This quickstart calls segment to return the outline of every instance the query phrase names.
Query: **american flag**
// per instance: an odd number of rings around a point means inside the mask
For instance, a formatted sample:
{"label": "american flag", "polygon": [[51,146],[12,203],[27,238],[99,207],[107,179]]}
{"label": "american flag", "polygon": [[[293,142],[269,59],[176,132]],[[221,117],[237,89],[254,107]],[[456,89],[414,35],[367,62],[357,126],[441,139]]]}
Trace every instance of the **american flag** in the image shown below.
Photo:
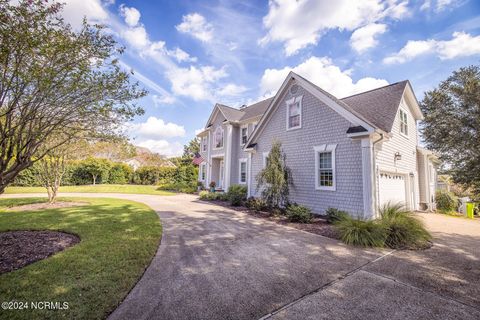
{"label": "american flag", "polygon": [[196,165],[200,165],[201,163],[205,161],[205,159],[197,152],[194,157],[192,161],[192,163]]}

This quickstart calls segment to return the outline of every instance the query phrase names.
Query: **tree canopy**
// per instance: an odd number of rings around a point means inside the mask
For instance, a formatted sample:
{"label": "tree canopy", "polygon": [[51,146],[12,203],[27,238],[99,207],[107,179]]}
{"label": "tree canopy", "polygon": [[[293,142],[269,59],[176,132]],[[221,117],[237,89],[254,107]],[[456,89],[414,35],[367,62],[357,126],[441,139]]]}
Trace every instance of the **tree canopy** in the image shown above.
{"label": "tree canopy", "polygon": [[446,165],[446,169],[451,173],[454,181],[463,185],[468,188],[472,188],[480,194],[480,66],[468,66],[456,71],[447,79],[439,84],[439,86],[431,91],[426,92],[421,107],[425,117],[424,122],[423,135],[428,148],[437,152]]}
{"label": "tree canopy", "polygon": [[[123,48],[118,47],[113,37],[105,32],[102,26],[90,25],[84,20],[82,28],[78,31],[73,30],[60,16],[62,5],[45,1],[21,1],[17,4],[8,0],[0,0],[0,194],[19,172],[45,156],[51,149],[80,137],[84,138],[116,135],[121,124],[144,112],[134,101],[147,93],[139,86],[138,82],[131,82],[130,74],[120,69],[118,57],[123,53]],[[54,145],[47,142],[52,137],[64,137]]]}

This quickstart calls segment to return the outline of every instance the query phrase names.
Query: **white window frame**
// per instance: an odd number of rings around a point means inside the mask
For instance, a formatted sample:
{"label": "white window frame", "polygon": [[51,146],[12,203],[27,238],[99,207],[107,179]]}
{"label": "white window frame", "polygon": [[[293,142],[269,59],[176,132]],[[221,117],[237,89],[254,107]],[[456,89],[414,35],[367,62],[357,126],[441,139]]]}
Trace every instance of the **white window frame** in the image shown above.
{"label": "white window frame", "polygon": [[[408,124],[408,113],[402,108],[399,109],[400,127],[400,132],[403,136],[408,138],[409,131]],[[402,114],[406,115],[405,116],[405,123],[403,120]],[[403,125],[405,126],[406,132],[403,132],[402,127],[403,129]]]}
{"label": "white window frame", "polygon": [[[315,154],[315,189],[317,190],[332,191],[336,191],[336,150],[337,144],[326,144],[322,145],[313,147]],[[332,186],[319,186],[319,153],[332,153]]]}
{"label": "white window frame", "polygon": [[[220,126],[216,128],[214,132],[214,143],[213,148],[214,150],[218,150],[223,149],[225,140],[224,133],[224,129]],[[222,134],[222,145],[221,147],[217,147],[217,131],[220,130],[221,130]]]}
{"label": "white window frame", "polygon": [[265,169],[267,164],[267,160],[269,153],[270,152],[263,152],[262,157],[263,169]]}
{"label": "white window frame", "polygon": [[[302,128],[302,108],[303,110],[302,104],[303,96],[297,96],[286,101],[286,130],[289,131],[298,129]],[[290,106],[294,104],[299,102],[299,125],[294,127],[289,127],[290,111]]]}
{"label": "white window frame", "polygon": [[[246,145],[245,144],[248,140],[248,125],[242,125],[240,128],[240,145],[242,146]],[[246,129],[246,138],[245,142],[243,142],[243,138],[242,131],[244,129]]]}
{"label": "white window frame", "polygon": [[[239,160],[239,167],[238,171],[239,173],[238,178],[239,184],[246,184],[248,179],[248,165],[247,158],[242,158],[240,159]],[[241,176],[242,178],[242,168],[241,164],[244,163],[245,163],[245,181],[242,181]]]}
{"label": "white window frame", "polygon": [[200,165],[200,181],[203,181],[203,183],[206,179],[206,163],[204,162],[203,161]]}
{"label": "white window frame", "polygon": [[207,145],[207,137],[205,136],[203,137],[202,138],[202,152],[206,152],[208,150]]}

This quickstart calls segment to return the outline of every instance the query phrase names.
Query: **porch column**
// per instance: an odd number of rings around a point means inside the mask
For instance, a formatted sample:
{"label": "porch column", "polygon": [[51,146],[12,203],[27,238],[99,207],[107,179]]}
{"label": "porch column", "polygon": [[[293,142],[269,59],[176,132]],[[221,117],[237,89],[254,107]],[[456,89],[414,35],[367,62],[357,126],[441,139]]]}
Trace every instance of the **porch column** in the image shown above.
{"label": "porch column", "polygon": [[247,165],[247,198],[251,197],[251,169],[252,153],[250,152],[248,152]]}
{"label": "porch column", "polygon": [[375,207],[374,188],[374,175],[375,173],[373,167],[373,146],[372,141],[370,137],[361,139],[362,157],[362,171],[363,193],[363,198],[364,218],[368,219],[372,219],[376,217]]}
{"label": "porch column", "polygon": [[231,124],[227,124],[226,128],[227,136],[226,134],[227,139],[226,148],[224,158],[224,188],[225,192],[227,192],[230,185],[231,177],[232,155],[232,134],[233,128]]}
{"label": "porch column", "polygon": [[207,153],[206,166],[207,170],[205,186],[207,188],[209,188],[210,180],[211,182],[212,163],[212,158],[211,160],[210,154],[212,146],[211,141],[211,133],[209,129],[208,133],[207,146]]}

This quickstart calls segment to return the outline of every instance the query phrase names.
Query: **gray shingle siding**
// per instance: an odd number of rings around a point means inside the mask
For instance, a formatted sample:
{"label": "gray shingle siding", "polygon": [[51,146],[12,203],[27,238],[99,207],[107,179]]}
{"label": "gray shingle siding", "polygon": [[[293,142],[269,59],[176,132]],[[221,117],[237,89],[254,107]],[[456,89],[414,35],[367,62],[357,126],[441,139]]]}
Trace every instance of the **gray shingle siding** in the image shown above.
{"label": "gray shingle siding", "polygon": [[[332,207],[348,211],[352,214],[363,214],[362,165],[362,159],[360,142],[348,138],[345,133],[352,124],[320,101],[307,91],[300,87],[295,96],[303,95],[302,108],[302,129],[286,131],[286,101],[292,97],[289,93],[281,99],[269,122],[265,126],[257,141],[257,150],[252,157],[252,173],[251,186],[252,194],[259,196],[261,192],[256,192],[256,176],[263,166],[263,152],[270,152],[272,141],[276,139],[280,141],[287,158],[287,165],[291,168],[294,184],[291,190],[290,200],[307,206],[317,213],[324,213],[327,208]],[[337,144],[336,153],[336,191],[315,190],[315,155],[313,147],[323,144]]]}

